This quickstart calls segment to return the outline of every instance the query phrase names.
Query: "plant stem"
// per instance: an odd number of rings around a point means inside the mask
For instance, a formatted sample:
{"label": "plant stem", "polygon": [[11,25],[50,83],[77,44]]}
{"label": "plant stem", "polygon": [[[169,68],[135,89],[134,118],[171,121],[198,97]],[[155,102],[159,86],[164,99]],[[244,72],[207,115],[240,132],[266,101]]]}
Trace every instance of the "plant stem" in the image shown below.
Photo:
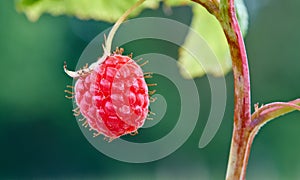
{"label": "plant stem", "polygon": [[196,0],[194,1],[202,5],[207,8],[209,12],[213,14],[219,21],[222,27],[228,42],[230,49],[232,64],[234,80],[234,123],[232,139],[227,171],[226,179],[234,180],[237,179],[244,179],[245,177],[247,164],[250,151],[251,144],[254,136],[251,130],[248,125],[251,123],[250,80],[249,73],[247,56],[242,34],[237,20],[235,8],[234,4],[234,0],[221,0],[218,11],[214,8],[219,6],[214,0]]}
{"label": "plant stem", "polygon": [[[147,0],[138,0],[135,4],[124,13],[116,22],[110,31],[108,35],[107,40],[104,36],[105,40],[105,42],[106,43],[102,44],[104,53],[103,53],[102,57],[97,60],[98,61],[90,65],[89,69],[94,69],[96,65],[103,63],[107,57],[111,55],[112,42],[115,34],[118,29],[120,26],[133,11],[137,8],[143,3]],[[68,73],[66,70],[65,66],[64,65],[65,72]]]}
{"label": "plant stem", "polygon": [[245,179],[246,171],[247,166],[250,153],[250,149],[252,144],[253,139],[256,133],[254,133],[247,128],[248,127],[242,127],[240,130],[237,125],[234,125],[232,139],[229,156],[227,170],[226,179],[229,180],[241,180]]}
{"label": "plant stem", "polygon": [[204,7],[212,14],[216,17],[220,16],[219,15],[219,4],[218,0],[191,0],[203,6]]}
{"label": "plant stem", "polygon": [[256,110],[252,115],[251,127],[253,128],[256,127],[260,127],[271,120],[290,112],[296,110],[300,111],[300,98],[295,100],[294,100],[287,103],[280,102],[276,102],[265,105]]}
{"label": "plant stem", "polygon": [[111,51],[112,41],[115,34],[119,27],[132,12],[144,2],[146,1],[144,0],[140,0],[138,1],[129,9],[120,17],[114,25],[109,33],[107,40],[105,43],[105,48],[106,48],[104,53],[107,55],[110,55]]}
{"label": "plant stem", "polygon": [[234,109],[234,123],[232,139],[230,153],[228,163],[226,179],[230,180],[241,179],[245,179],[246,172],[246,168],[248,163],[248,159],[250,152],[251,145],[254,137],[256,133],[253,135],[248,125],[251,123],[250,80],[249,73],[247,56],[242,34],[239,26],[234,5],[234,0],[221,0],[220,10],[221,12],[219,20],[224,30],[230,49],[231,54],[232,64],[234,79],[234,100],[235,104]]}

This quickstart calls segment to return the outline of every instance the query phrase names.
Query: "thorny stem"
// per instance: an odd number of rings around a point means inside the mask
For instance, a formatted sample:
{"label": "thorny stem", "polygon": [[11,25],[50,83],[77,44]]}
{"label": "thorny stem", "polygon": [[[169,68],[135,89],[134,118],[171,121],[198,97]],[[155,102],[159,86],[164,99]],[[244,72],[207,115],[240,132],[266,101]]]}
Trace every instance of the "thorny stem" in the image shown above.
{"label": "thorny stem", "polygon": [[251,116],[250,85],[250,81],[247,56],[243,38],[237,18],[234,4],[234,0],[210,0],[191,0],[203,6],[213,15],[218,19],[222,27],[228,42],[230,49],[234,79],[234,123],[232,139],[227,170],[226,179],[231,180],[241,180],[245,179],[248,160],[252,143],[255,136],[261,126],[272,119],[296,109],[300,111],[300,99],[286,103],[275,103],[269,104],[257,109],[255,113]]}

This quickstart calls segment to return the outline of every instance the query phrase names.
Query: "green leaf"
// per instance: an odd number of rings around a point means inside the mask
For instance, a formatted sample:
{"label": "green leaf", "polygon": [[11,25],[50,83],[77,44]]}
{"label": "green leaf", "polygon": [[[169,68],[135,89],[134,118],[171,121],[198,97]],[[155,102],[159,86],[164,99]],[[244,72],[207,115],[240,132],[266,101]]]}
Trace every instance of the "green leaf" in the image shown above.
{"label": "green leaf", "polygon": [[[138,0],[18,0],[16,3],[17,10],[25,13],[28,19],[32,21],[36,21],[42,14],[47,13],[54,15],[65,15],[76,16],[77,18],[86,20],[89,19],[100,20],[110,22],[114,22],[128,9]],[[157,8],[159,5],[159,0],[148,0],[139,8],[131,14],[131,17],[137,16],[144,8]]]}
{"label": "green leaf", "polygon": [[[200,77],[206,74],[211,74],[215,76],[222,76],[231,70],[231,61],[229,49],[226,38],[224,34],[221,26],[215,17],[208,12],[204,7],[203,7],[196,4],[192,6],[194,15],[192,22],[191,27],[197,34],[189,32],[183,45],[184,48],[181,48],[179,52],[179,66],[181,70],[182,75],[186,78],[191,78]],[[201,58],[194,58],[195,53],[192,55],[188,50],[197,48],[196,54],[200,54]],[[201,42],[206,44],[202,44],[194,41],[198,38],[194,36],[201,36],[204,41]],[[206,47],[209,45],[210,49]]]}

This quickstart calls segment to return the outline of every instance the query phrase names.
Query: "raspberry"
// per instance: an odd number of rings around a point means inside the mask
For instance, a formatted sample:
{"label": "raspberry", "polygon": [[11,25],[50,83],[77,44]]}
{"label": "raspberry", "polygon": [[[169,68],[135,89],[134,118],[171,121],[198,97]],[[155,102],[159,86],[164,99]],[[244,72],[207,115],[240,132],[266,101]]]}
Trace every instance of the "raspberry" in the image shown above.
{"label": "raspberry", "polygon": [[130,57],[121,55],[122,51],[117,49],[117,51],[111,55],[106,57],[102,64],[97,64],[91,69],[85,68],[77,72],[79,76],[74,88],[75,97],[75,101],[78,107],[75,111],[76,115],[82,114],[85,121],[84,125],[90,126],[90,129],[96,131],[95,136],[102,134],[111,140],[130,133],[136,133],[138,128],[139,128],[143,125],[148,114],[149,98],[147,85],[141,67]]}
{"label": "raspberry", "polygon": [[[76,117],[82,114],[84,118],[80,120],[86,120],[83,124],[85,127],[90,126],[90,130],[95,130],[94,137],[102,134],[110,140],[112,140],[126,134],[136,134],[138,129],[143,125],[148,114],[148,112],[154,114],[148,110],[149,103],[148,88],[144,78],[152,78],[151,73],[147,73],[143,74],[142,70],[138,64],[129,57],[122,55],[123,49],[118,49],[112,54],[110,54],[113,37],[121,24],[127,17],[130,13],[142,4],[145,0],[139,0],[120,17],[109,32],[108,37],[104,36],[104,44],[102,44],[104,52],[103,56],[89,67],[87,65],[75,73],[66,69],[66,63],[64,66],[64,71],[70,76],[74,78],[79,78],[76,83],[73,92],[66,90],[64,91],[72,95],[71,97],[65,96],[71,100],[75,96],[75,101],[78,107],[73,110]],[[156,90],[151,90],[149,94],[153,95]],[[151,102],[155,102],[155,98],[150,98]],[[153,86],[157,84],[149,84],[149,86]],[[66,87],[73,88],[72,86],[68,86]]]}

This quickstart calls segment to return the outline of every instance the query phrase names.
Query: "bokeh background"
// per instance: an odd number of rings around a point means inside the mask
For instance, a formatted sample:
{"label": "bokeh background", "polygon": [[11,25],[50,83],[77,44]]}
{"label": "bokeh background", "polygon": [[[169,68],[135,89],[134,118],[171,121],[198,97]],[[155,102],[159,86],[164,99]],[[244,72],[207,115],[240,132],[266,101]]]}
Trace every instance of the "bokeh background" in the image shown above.
{"label": "bokeh background", "polygon": [[[64,88],[73,81],[64,74],[62,68],[63,62],[67,61],[70,68],[74,70],[78,59],[86,46],[97,34],[112,25],[104,22],[86,21],[81,21],[75,18],[63,16],[55,17],[44,15],[35,23],[29,22],[24,15],[16,12],[13,1],[5,0],[0,2],[0,146],[0,179],[39,178],[62,178],[111,179],[224,179],[226,170],[232,128],[233,106],[233,85],[232,72],[226,76],[227,92],[228,101],[224,118],[218,133],[209,145],[203,149],[198,149],[198,143],[209,113],[210,103],[210,90],[207,77],[198,78],[194,79],[199,89],[201,108],[198,124],[188,141],[171,155],[158,161],[142,164],[131,164],[117,161],[106,156],[97,151],[84,137],[71,111],[72,107],[72,102],[64,98]],[[277,0],[246,0],[250,16],[250,25],[248,34],[245,40],[248,52],[250,66],[253,103],[265,103],[273,101],[286,101],[294,99],[300,96],[300,54],[299,50],[300,44],[300,24],[297,13],[300,2],[296,0],[281,1]],[[300,112],[294,112],[278,119],[266,125],[259,133],[254,142],[249,162],[247,179],[300,179],[300,158],[298,154],[300,150],[299,134],[300,124]],[[177,106],[178,93],[166,79],[157,77],[157,81],[162,85],[158,88],[170,103],[170,110],[162,122],[151,131],[143,134],[148,136],[159,137],[171,130],[176,122],[172,122],[177,113],[171,114]],[[125,46],[130,50],[134,49],[134,53],[139,54],[149,51],[163,53],[177,58],[177,47],[170,44],[166,50],[159,47],[163,42],[146,40],[142,42],[134,42]],[[173,15],[165,15],[161,8],[157,10],[146,10],[139,16],[158,16],[171,18],[187,24],[191,21],[192,11],[187,7],[173,8]]]}

